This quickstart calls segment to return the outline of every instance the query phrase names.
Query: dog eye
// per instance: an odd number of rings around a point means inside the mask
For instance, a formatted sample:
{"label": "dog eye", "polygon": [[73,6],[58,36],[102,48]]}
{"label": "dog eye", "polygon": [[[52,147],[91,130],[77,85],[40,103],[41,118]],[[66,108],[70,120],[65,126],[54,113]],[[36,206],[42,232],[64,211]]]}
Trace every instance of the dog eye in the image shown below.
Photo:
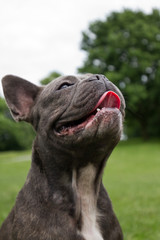
{"label": "dog eye", "polygon": [[73,85],[74,84],[67,83],[63,83],[63,85],[62,83],[58,89],[59,90],[61,90],[69,87]]}

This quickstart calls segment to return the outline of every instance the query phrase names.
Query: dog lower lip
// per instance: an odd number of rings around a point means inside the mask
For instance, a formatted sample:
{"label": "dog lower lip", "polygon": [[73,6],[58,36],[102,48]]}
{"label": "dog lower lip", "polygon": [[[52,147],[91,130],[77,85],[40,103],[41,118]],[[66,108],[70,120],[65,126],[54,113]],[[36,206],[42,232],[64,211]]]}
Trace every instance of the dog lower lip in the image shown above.
{"label": "dog lower lip", "polygon": [[89,121],[90,121],[92,117],[93,119],[96,113],[96,110],[95,113],[93,113],[78,120],[72,121],[74,122],[69,122],[56,128],[56,131],[61,134],[64,133],[62,134],[66,134],[70,132],[74,132],[76,129],[76,133],[77,132],[83,129],[88,122]]}

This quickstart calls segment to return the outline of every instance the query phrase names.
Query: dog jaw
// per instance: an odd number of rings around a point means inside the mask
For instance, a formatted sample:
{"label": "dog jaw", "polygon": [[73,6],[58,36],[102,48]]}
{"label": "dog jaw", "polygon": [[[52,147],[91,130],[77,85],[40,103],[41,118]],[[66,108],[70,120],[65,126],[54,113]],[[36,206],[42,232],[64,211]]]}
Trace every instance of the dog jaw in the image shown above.
{"label": "dog jaw", "polygon": [[98,102],[91,112],[85,117],[81,119],[75,121],[64,123],[59,125],[59,124],[55,127],[55,131],[57,135],[62,137],[65,136],[75,135],[76,134],[87,135],[88,132],[92,132],[93,135],[95,131],[97,135],[103,135],[107,132],[108,133],[113,129],[117,128],[118,127],[121,133],[122,127],[122,115],[120,109],[121,101],[118,95],[112,91],[106,91],[100,98]]}

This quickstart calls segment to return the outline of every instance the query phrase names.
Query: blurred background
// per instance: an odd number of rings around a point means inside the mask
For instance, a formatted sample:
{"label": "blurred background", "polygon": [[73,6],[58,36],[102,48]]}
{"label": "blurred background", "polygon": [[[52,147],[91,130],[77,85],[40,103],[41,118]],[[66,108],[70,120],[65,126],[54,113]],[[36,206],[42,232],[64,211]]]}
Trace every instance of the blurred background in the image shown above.
{"label": "blurred background", "polygon": [[[39,85],[48,83],[53,79],[61,75],[85,73],[97,73],[105,75],[121,89],[126,101],[126,116],[123,139],[112,155],[104,175],[104,183],[108,190],[121,223],[126,240],[133,239],[160,240],[160,212],[159,204],[160,194],[160,181],[159,177],[160,167],[160,49],[160,0],[149,1],[143,0],[113,0],[109,2],[102,0],[97,1],[89,0],[74,1],[70,0],[66,1],[62,0],[57,1],[51,0],[6,0],[0,2],[0,78],[7,74],[17,75]],[[31,154],[30,150],[35,134],[31,127],[26,123],[15,123],[10,114],[3,97],[2,87],[0,85],[0,225],[13,205],[17,193],[24,182],[30,163]]]}

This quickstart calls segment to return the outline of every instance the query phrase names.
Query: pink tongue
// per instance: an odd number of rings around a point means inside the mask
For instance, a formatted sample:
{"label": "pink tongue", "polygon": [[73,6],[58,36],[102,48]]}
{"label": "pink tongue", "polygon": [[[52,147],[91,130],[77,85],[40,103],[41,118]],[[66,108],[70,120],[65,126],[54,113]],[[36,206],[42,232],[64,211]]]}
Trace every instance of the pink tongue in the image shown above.
{"label": "pink tongue", "polygon": [[93,110],[93,111],[97,109],[98,108],[104,108],[102,107],[109,108],[118,108],[118,109],[120,108],[120,104],[121,102],[119,97],[115,92],[111,91],[108,91],[106,92],[102,95],[100,99]]}

